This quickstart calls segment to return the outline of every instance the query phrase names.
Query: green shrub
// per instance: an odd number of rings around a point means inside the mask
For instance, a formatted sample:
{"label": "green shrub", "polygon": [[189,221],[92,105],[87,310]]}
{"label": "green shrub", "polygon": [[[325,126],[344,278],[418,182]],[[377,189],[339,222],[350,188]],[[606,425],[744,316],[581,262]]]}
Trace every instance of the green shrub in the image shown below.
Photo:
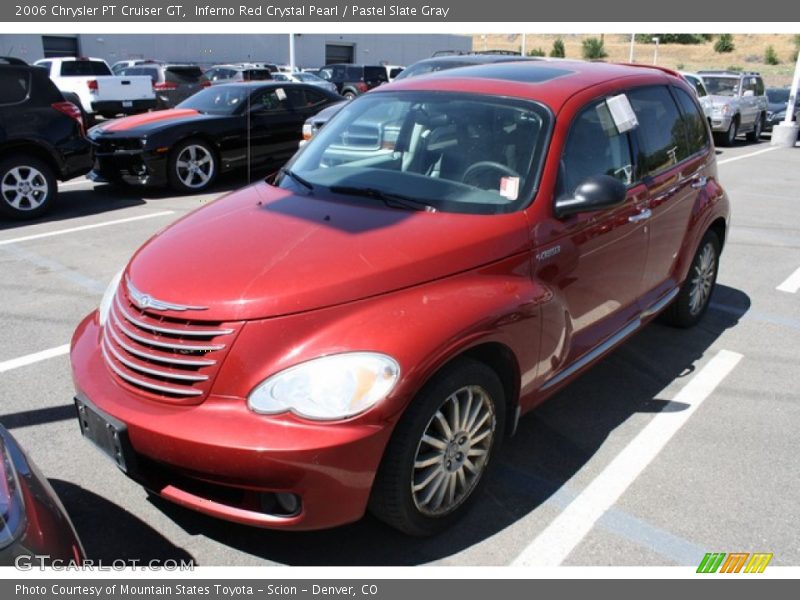
{"label": "green shrub", "polygon": [[552,48],[550,52],[550,57],[561,58],[565,58],[565,46],[563,41],[561,38],[557,38],[553,43]]}
{"label": "green shrub", "polygon": [[721,34],[717,40],[714,45],[714,50],[718,53],[729,53],[733,51],[735,47],[732,34]]}
{"label": "green shrub", "polygon": [[582,52],[583,58],[588,60],[606,58],[608,55],[605,50],[603,41],[599,38],[591,37],[589,38],[585,38],[582,42]]}
{"label": "green shrub", "polygon": [[765,64],[770,65],[779,65],[780,61],[774,48],[771,44],[765,49],[764,60]]}
{"label": "green shrub", "polygon": [[527,54],[527,55],[533,57],[545,57],[546,53],[544,49],[540,47],[539,47],[529,50]]}
{"label": "green shrub", "polygon": [[739,65],[730,65],[725,69],[728,71],[739,72],[744,71],[743,67]]}

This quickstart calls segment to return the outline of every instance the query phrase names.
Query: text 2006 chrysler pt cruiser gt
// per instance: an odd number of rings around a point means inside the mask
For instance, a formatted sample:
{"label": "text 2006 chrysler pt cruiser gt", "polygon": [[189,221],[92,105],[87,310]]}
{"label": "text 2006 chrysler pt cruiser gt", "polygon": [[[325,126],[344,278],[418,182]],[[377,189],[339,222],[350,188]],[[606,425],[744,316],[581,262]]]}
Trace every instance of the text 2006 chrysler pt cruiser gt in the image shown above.
{"label": "text 2006 chrysler pt cruiser gt", "polygon": [[350,103],[272,180],[239,190],[179,220],[146,243],[109,287],[99,309],[79,324],[71,353],[81,430],[135,479],[164,498],[214,516],[256,526],[292,529],[325,528],[357,520],[368,510],[408,534],[429,534],[451,524],[476,496],[504,436],[512,432],[519,418],[661,312],[677,326],[690,326],[702,317],[713,289],[729,216],[728,198],[720,186],[706,120],[690,89],[677,74],[654,68],[562,61],[473,66],[382,87]]}

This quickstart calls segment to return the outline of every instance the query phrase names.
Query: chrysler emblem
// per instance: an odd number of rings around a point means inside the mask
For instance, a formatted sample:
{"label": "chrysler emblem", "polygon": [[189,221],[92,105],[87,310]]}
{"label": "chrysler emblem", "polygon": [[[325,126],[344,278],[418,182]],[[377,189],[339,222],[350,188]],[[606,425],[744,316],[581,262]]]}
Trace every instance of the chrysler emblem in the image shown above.
{"label": "chrysler emblem", "polygon": [[208,307],[177,304],[157,299],[148,294],[139,291],[132,283],[129,278],[126,282],[128,296],[133,305],[142,310],[169,311],[176,311],[180,312],[190,310],[207,310]]}

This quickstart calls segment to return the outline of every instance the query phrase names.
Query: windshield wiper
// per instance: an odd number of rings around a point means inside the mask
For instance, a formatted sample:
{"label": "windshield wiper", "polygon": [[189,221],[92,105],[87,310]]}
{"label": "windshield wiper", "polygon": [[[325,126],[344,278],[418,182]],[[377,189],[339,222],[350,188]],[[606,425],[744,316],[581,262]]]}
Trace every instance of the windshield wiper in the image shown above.
{"label": "windshield wiper", "polygon": [[310,191],[314,191],[314,185],[288,168],[281,168],[279,171],[280,174],[287,176],[308,189]]}
{"label": "windshield wiper", "polygon": [[343,186],[331,186],[330,191],[334,193],[341,194],[367,197],[382,200],[387,207],[430,212],[436,212],[436,208],[425,202],[405,195],[387,192],[374,188],[365,187]]}

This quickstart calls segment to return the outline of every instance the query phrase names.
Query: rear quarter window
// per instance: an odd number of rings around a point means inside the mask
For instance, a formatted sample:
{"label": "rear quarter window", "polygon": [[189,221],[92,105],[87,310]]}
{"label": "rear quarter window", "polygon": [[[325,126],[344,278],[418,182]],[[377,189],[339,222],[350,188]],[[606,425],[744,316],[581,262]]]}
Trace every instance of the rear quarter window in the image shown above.
{"label": "rear quarter window", "polygon": [[11,69],[3,69],[0,73],[0,105],[11,105],[23,102],[28,96],[30,91],[31,79],[30,73],[21,70]]}
{"label": "rear quarter window", "polygon": [[385,67],[364,67],[364,76],[365,80],[374,81],[388,81],[387,73]]}
{"label": "rear quarter window", "polygon": [[705,117],[695,101],[683,89],[677,88],[673,88],[676,97],[681,109],[685,132],[687,137],[688,152],[691,155],[701,152],[707,148],[709,140]]}

